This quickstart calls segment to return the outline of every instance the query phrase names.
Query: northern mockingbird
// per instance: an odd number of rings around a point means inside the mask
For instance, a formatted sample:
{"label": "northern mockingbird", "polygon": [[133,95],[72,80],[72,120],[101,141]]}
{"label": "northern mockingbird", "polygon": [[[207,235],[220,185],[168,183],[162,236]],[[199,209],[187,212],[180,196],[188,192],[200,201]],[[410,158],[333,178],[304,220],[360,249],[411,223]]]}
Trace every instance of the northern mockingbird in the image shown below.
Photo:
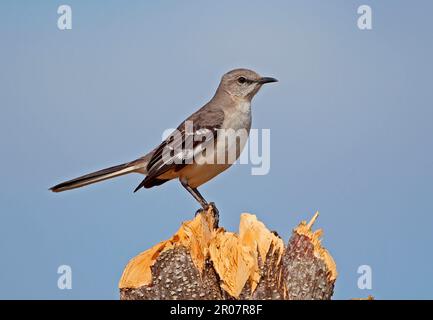
{"label": "northern mockingbird", "polygon": [[[199,203],[205,211],[211,205],[217,213],[216,208],[213,203],[208,203],[199,192],[197,188],[228,168],[239,156],[247,139],[236,139],[236,143],[226,143],[226,136],[218,134],[223,131],[237,132],[242,129],[248,137],[251,126],[251,100],[264,84],[278,81],[270,77],[262,77],[255,72],[247,69],[234,69],[223,76],[214,96],[210,101],[184,121],[177,129],[177,135],[171,135],[152,151],[139,159],[95,172],[59,184],[49,189],[56,193],[80,187],[134,172],[147,175],[134,191],[138,191],[141,187],[148,188],[159,185],[176,178],[180,181],[182,185]],[[234,155],[235,160],[217,161]]]}

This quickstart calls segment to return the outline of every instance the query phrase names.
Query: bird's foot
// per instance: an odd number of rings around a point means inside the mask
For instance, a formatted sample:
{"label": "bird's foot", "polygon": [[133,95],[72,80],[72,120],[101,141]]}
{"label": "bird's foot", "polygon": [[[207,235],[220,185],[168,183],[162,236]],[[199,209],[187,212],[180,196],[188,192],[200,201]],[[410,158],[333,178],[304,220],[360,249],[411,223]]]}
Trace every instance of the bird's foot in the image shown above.
{"label": "bird's foot", "polygon": [[214,228],[217,229],[219,224],[219,212],[214,202],[211,202],[208,204],[203,208],[196,211],[195,216],[199,215],[198,214],[207,212],[210,208],[212,212],[214,219]]}

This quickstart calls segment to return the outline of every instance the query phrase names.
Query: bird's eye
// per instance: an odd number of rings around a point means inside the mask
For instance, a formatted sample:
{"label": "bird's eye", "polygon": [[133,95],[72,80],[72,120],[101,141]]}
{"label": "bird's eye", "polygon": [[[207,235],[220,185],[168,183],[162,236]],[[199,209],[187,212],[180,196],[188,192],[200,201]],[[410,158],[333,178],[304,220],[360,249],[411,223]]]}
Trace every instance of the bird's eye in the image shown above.
{"label": "bird's eye", "polygon": [[238,83],[242,84],[246,82],[247,81],[245,77],[240,77],[237,79]]}

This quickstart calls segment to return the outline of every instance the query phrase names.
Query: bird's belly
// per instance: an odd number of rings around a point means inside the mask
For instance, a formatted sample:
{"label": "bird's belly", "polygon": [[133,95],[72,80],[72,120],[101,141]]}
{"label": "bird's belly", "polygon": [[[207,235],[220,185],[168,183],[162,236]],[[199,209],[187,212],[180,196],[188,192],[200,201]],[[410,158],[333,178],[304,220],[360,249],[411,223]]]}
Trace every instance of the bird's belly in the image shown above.
{"label": "bird's belly", "polygon": [[240,139],[228,139],[223,135],[218,137],[216,147],[212,149],[204,155],[202,154],[196,155],[194,163],[186,166],[179,173],[179,178],[186,180],[191,187],[195,188],[205,183],[230,167],[239,157],[247,141],[247,137]]}
{"label": "bird's belly", "polygon": [[193,188],[196,188],[205,183],[219,174],[225,170],[230,167],[230,164],[211,164],[213,165],[205,164],[198,164],[194,163],[194,164],[189,165],[184,168],[180,171],[179,179],[187,181],[189,186]]}

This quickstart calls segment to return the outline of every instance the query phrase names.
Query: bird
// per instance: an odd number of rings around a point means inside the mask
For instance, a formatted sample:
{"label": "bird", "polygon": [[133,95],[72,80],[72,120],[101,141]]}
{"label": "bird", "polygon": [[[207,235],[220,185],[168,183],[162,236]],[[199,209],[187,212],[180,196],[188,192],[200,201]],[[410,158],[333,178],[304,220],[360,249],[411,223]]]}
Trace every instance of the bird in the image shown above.
{"label": "bird", "polygon": [[[223,75],[214,95],[208,103],[191,115],[177,127],[174,134],[170,135],[152,150],[138,159],[90,173],[58,184],[49,189],[54,192],[62,192],[132,173],[139,173],[145,175],[141,183],[135,188],[134,193],[143,188],[151,188],[165,183],[174,179],[178,179],[183,187],[189,192],[200,205],[202,210],[207,210],[211,207],[216,214],[218,213],[215,203],[206,201],[199,191],[199,187],[230,167],[238,158],[246,143],[246,139],[236,139],[234,143],[227,143],[227,132],[236,132],[243,131],[248,138],[251,127],[251,103],[253,98],[264,84],[279,81],[272,77],[262,77],[257,72],[247,69],[239,68],[229,71]],[[232,162],[226,159],[232,155]],[[225,132],[225,136],[219,132]],[[203,142],[203,137],[207,138]]]}

